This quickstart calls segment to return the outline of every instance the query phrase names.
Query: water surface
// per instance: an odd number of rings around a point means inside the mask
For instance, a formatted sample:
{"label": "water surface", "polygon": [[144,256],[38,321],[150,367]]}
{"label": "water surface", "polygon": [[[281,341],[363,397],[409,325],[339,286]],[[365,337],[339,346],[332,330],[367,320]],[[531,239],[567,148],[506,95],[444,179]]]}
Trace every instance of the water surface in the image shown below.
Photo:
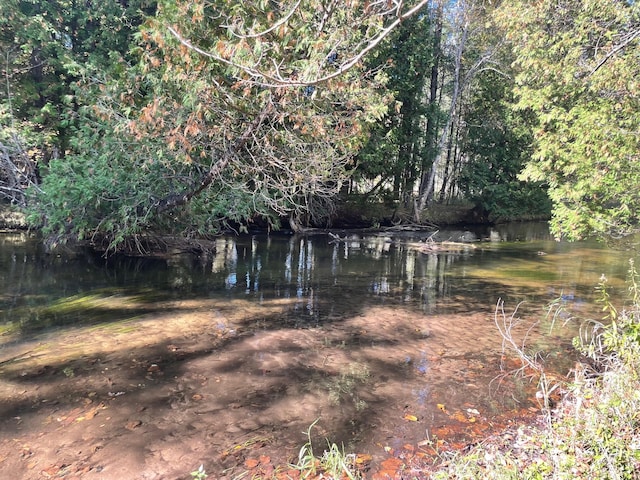
{"label": "water surface", "polygon": [[[508,374],[518,366],[505,351],[496,323],[510,326],[519,342],[527,335],[530,348],[544,351],[554,369],[568,369],[573,361],[570,343],[577,327],[563,315],[544,317],[552,300],[583,316],[597,315],[595,286],[603,274],[610,280],[613,295],[622,294],[631,251],[608,248],[596,242],[566,243],[552,241],[544,224],[519,224],[479,232],[441,231],[436,240],[477,240],[450,251],[424,253],[415,249],[415,242],[424,242],[433,232],[323,235],[254,235],[218,238],[214,252],[203,256],[177,255],[168,259],[104,258],[90,252],[44,254],[36,240],[13,234],[0,236],[0,363],[2,431],[7,435],[25,434],[55,435],[35,421],[28,423],[29,415],[57,414],[84,398],[88,405],[103,405],[111,419],[134,416],[135,428],[111,434],[126,446],[127,435],[145,434],[145,468],[157,472],[175,450],[184,449],[175,468],[188,469],[203,461],[211,472],[232,472],[242,468],[244,458],[263,450],[290,458],[305,440],[303,432],[318,418],[316,434],[378,458],[408,443],[417,445],[453,430],[469,434],[479,431],[504,412],[536,406],[529,378],[514,379]],[[495,310],[499,300],[504,301],[504,314]],[[85,429],[85,443],[94,439]],[[168,432],[183,446],[170,442]]]}

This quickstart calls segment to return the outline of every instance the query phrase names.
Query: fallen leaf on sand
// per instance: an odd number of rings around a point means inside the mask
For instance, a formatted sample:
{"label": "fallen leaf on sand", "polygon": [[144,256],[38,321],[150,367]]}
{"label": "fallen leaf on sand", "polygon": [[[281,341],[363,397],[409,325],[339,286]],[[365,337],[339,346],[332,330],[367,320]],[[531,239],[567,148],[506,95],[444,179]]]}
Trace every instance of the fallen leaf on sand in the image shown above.
{"label": "fallen leaf on sand", "polygon": [[60,471],[62,467],[57,465],[52,465],[42,470],[41,473],[45,478],[51,478],[57,475]]}
{"label": "fallen leaf on sand", "polygon": [[460,411],[457,411],[450,415],[450,418],[454,419],[462,423],[466,423],[468,421],[467,417],[464,413]]}
{"label": "fallen leaf on sand", "polygon": [[393,479],[397,478],[397,474],[403,463],[400,459],[394,458],[389,458],[382,462],[380,472],[376,475],[378,479],[379,478],[389,478]]}
{"label": "fallen leaf on sand", "polygon": [[142,425],[142,422],[139,420],[130,420],[125,426],[125,428],[132,431]]}

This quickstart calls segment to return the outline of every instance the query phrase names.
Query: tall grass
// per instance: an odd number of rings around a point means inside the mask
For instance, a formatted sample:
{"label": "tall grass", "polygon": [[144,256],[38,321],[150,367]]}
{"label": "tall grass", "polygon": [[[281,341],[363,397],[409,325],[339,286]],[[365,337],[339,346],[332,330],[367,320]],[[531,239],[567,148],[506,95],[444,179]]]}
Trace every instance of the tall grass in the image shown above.
{"label": "tall grass", "polygon": [[291,465],[294,469],[300,472],[300,479],[313,478],[321,478],[329,480],[333,479],[337,480],[345,478],[349,480],[355,480],[361,478],[360,474],[355,466],[355,454],[345,454],[344,447],[340,448],[337,444],[327,441],[327,447],[319,457],[315,455],[311,437],[311,432],[319,419],[316,419],[306,431],[307,441],[299,451],[298,461],[295,465]]}

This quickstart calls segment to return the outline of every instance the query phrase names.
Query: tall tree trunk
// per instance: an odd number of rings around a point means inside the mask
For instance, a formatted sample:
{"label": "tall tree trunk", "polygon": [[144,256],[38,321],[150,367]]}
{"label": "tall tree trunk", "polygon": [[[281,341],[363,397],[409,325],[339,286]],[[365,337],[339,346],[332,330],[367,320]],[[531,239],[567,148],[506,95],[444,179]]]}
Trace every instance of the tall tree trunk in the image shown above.
{"label": "tall tree trunk", "polygon": [[[456,148],[453,156],[452,175],[453,178],[459,177],[462,169],[462,164],[463,154],[461,149],[456,146]],[[454,198],[460,190],[459,185],[457,181],[450,182],[447,194],[447,198],[450,199]]]}
{"label": "tall tree trunk", "polygon": [[455,183],[456,171],[455,166],[459,148],[459,140],[462,127],[460,119],[462,115],[460,107],[456,118],[457,120],[452,126],[448,142],[446,162],[444,170],[444,176],[438,199],[439,203],[443,203],[447,196],[448,185]]}
{"label": "tall tree trunk", "polygon": [[[441,46],[443,23],[443,5],[441,1],[437,6],[433,44],[433,60],[430,77],[429,102],[427,121],[425,132],[425,140],[428,144],[427,149],[427,154],[423,161],[421,175],[424,179],[424,173],[429,167],[428,161],[433,161],[435,148],[435,139],[437,134],[438,124],[438,119],[436,114],[437,106],[439,103],[439,95],[442,91],[439,87],[439,72],[440,62],[442,55]],[[419,191],[423,191],[424,187],[421,183],[419,187]]]}
{"label": "tall tree trunk", "polygon": [[414,208],[414,217],[416,222],[419,222],[421,215],[432,196],[434,189],[435,178],[439,168],[446,156],[446,151],[445,146],[452,126],[456,118],[457,107],[462,85],[461,84],[462,57],[468,33],[468,22],[464,21],[461,27],[461,32],[455,54],[455,62],[453,80],[453,90],[451,96],[451,101],[446,124],[442,131],[437,144],[435,157],[429,172],[424,172],[421,184],[422,187]]}
{"label": "tall tree trunk", "polygon": [[[453,123],[451,126],[451,131],[449,135],[449,138],[445,165],[443,170],[444,172],[438,201],[441,202],[444,200],[444,195],[446,191],[447,186],[452,176],[451,167],[452,150],[455,143],[457,139],[457,134],[458,128],[455,126],[460,124],[458,122],[454,125]],[[456,131],[456,135],[454,135],[454,127]]]}

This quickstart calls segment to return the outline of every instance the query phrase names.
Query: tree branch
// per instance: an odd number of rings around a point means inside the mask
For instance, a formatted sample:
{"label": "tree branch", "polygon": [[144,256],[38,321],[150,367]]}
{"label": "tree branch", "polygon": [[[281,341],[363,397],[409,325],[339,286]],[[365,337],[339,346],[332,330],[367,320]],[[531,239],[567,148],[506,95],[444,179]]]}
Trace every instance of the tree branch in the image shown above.
{"label": "tree branch", "polygon": [[591,76],[597,72],[605,63],[617,53],[631,43],[635,39],[640,36],[640,29],[638,29],[629,36],[625,41],[618,45],[614,48],[606,55],[601,60],[591,72],[587,76]]}
{"label": "tree branch", "polygon": [[[168,31],[183,45],[201,55],[242,71],[252,77],[255,84],[267,88],[273,88],[286,86],[297,87],[319,84],[340,76],[355,66],[372,50],[377,46],[403,21],[411,17],[428,4],[430,0],[421,0],[404,13],[398,13],[394,20],[369,40],[367,44],[346,61],[341,64],[332,73],[319,77],[307,79],[299,79],[291,77],[283,77],[279,73],[275,74],[264,71],[257,68],[241,64],[223,57],[210,51],[202,49],[184,37],[172,26],[167,26]],[[396,3],[398,9],[402,7],[403,1]]]}
{"label": "tree branch", "polygon": [[202,177],[200,181],[194,188],[187,190],[180,194],[172,194],[160,200],[153,205],[157,213],[162,213],[173,208],[187,204],[193,198],[199,194],[211,184],[214,180],[227,166],[230,162],[233,156],[241,150],[253,136],[254,131],[258,130],[273,110],[273,102],[270,100],[265,106],[260,114],[249,124],[245,130],[227,150],[218,161],[214,163],[206,174]]}

